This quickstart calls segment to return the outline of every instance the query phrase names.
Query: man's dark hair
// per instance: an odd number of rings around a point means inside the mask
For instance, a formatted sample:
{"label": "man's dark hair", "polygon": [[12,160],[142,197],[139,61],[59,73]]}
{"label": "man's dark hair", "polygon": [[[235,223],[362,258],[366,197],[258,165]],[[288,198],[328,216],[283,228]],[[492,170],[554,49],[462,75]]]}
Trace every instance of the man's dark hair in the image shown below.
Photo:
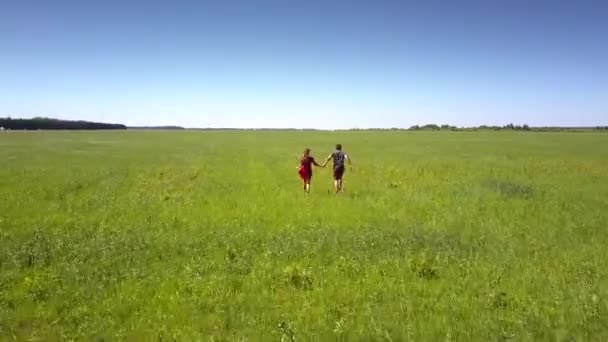
{"label": "man's dark hair", "polygon": [[335,148],[337,149],[335,150],[342,150],[342,145],[340,144],[336,144]]}

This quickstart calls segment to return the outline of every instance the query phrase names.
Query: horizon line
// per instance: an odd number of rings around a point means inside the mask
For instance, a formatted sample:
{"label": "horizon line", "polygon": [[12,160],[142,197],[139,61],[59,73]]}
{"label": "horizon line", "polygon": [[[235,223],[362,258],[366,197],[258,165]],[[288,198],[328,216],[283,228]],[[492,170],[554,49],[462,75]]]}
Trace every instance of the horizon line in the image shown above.
{"label": "horizon line", "polygon": [[127,129],[160,129],[164,128],[169,129],[196,130],[289,130],[312,131],[342,131],[365,130],[426,130],[439,128],[443,130],[458,129],[486,129],[501,128],[505,129],[514,128],[545,129],[592,129],[608,127],[608,123],[581,126],[559,125],[544,125],[540,126],[534,125],[529,125],[525,123],[520,124],[516,124],[512,122],[503,125],[495,124],[467,125],[439,124],[434,123],[414,124],[407,127],[401,126],[368,127],[330,128],[300,127],[252,127],[218,126],[185,126],[177,124],[143,125],[130,125],[125,123],[98,121],[93,121],[78,119],[62,119],[50,117],[37,116],[27,117],[15,117],[7,116],[5,117],[0,117],[0,119],[11,120],[30,120],[39,119],[70,122],[84,122],[100,124],[123,125]]}

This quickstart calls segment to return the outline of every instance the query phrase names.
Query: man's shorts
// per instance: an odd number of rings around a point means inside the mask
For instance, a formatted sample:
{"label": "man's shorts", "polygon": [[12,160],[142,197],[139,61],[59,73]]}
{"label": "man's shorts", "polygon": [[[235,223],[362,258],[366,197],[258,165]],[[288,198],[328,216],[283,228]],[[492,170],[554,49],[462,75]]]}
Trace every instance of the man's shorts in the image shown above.
{"label": "man's shorts", "polygon": [[344,172],[345,171],[344,166],[335,166],[333,170],[333,174],[334,180],[339,180],[343,178]]}

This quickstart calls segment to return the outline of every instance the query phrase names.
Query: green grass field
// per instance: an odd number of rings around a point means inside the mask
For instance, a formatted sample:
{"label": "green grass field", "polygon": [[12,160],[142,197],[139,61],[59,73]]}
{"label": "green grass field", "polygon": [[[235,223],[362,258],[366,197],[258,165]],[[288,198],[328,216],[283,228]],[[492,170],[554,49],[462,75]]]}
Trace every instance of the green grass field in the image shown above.
{"label": "green grass field", "polygon": [[[62,340],[71,339],[308,341],[313,340],[581,340],[608,340],[608,133],[432,132],[44,132],[34,132],[5,132],[0,135],[0,340]],[[297,156],[307,146],[318,159],[324,158],[338,141],[355,161],[354,169],[346,174],[344,195],[331,194],[331,169],[315,170],[311,194],[304,195],[295,169]]]}

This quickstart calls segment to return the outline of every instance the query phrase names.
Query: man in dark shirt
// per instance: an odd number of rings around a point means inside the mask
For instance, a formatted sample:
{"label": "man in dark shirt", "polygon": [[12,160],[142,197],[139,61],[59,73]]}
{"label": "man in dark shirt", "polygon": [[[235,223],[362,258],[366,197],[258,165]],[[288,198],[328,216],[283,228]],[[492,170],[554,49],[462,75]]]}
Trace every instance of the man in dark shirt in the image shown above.
{"label": "man in dark shirt", "polygon": [[334,152],[326,158],[325,162],[323,165],[324,168],[330,160],[333,160],[333,168],[334,188],[336,193],[342,191],[343,177],[345,170],[345,163],[347,160],[349,165],[352,165],[351,159],[349,158],[347,154],[342,151],[342,144],[337,144]]}

